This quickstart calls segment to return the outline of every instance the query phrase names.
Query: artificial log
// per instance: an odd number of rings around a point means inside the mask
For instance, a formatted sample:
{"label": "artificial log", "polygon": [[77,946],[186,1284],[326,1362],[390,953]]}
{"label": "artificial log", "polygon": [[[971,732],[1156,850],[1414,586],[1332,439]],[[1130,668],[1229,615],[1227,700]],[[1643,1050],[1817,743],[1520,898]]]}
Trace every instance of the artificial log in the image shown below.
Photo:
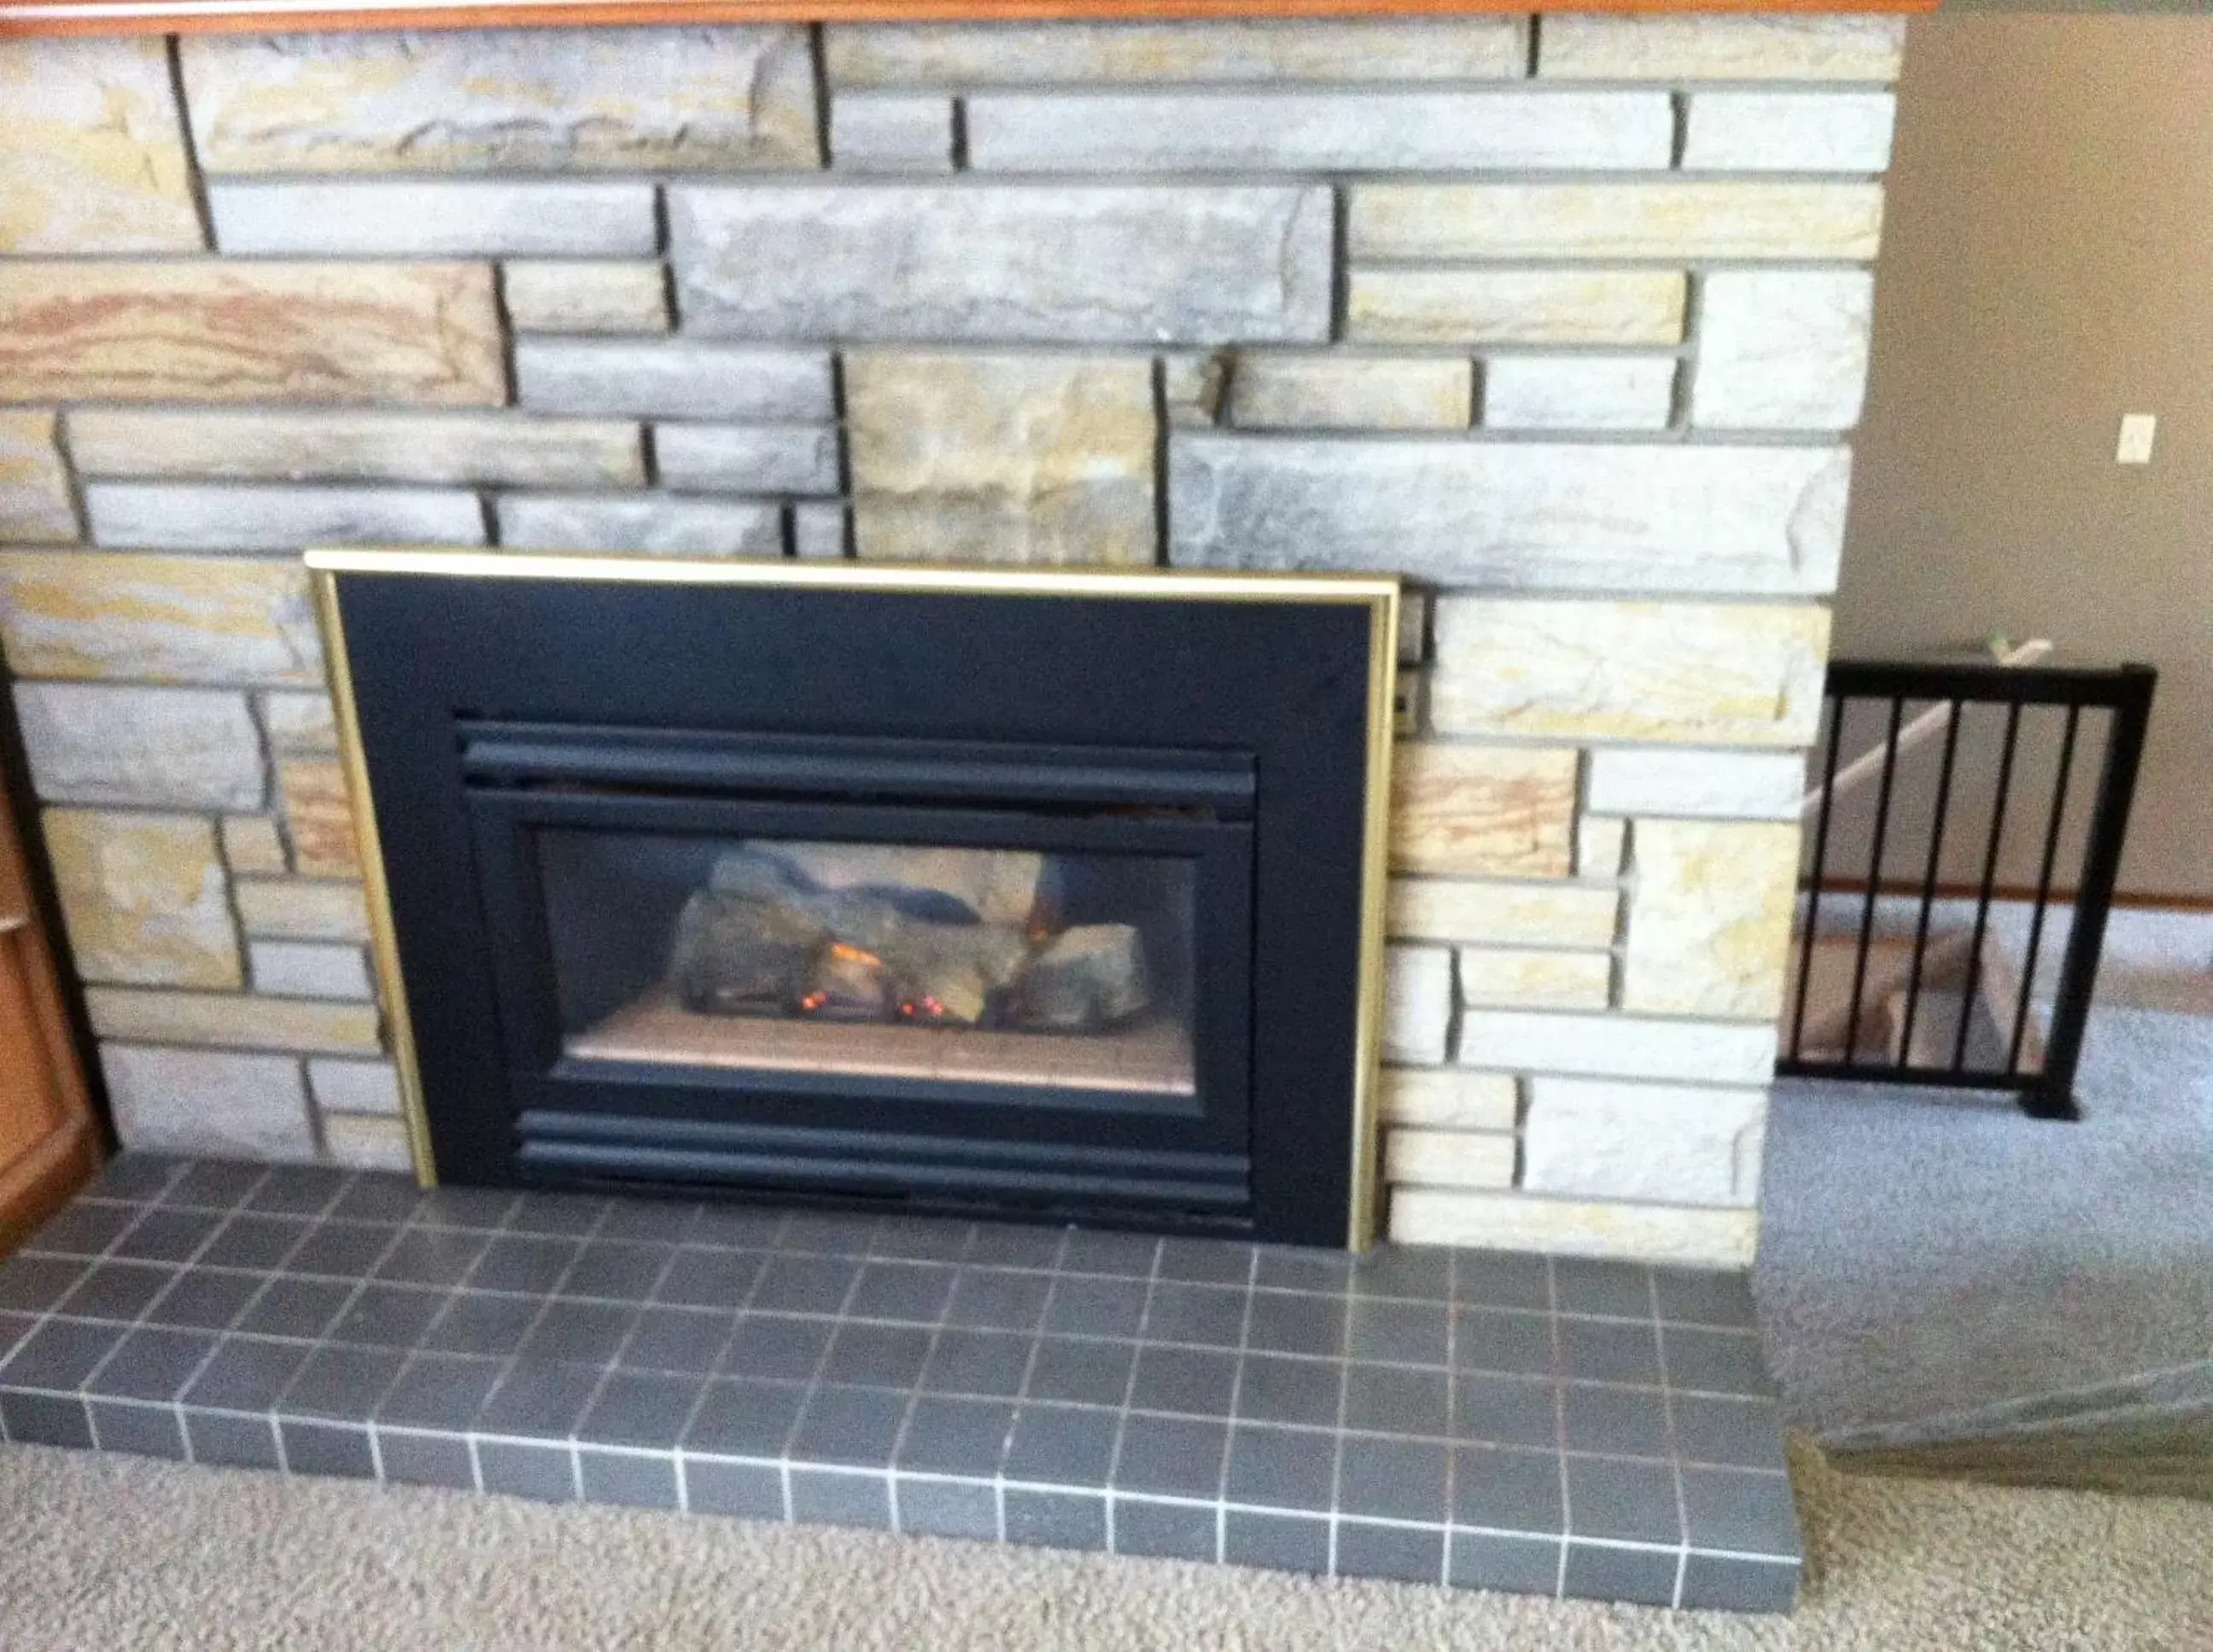
{"label": "artificial log", "polygon": [[[977,923],[1027,927],[1039,897],[1046,856],[1038,851],[828,843],[751,843],[716,858],[709,887],[724,893],[762,893],[772,888],[827,894],[860,891],[889,899],[918,914],[958,921],[964,913]],[[930,897],[958,905],[961,911],[938,905]]]}
{"label": "artificial log", "polygon": [[1036,1030],[1094,1032],[1133,1018],[1148,1006],[1150,996],[1141,936],[1134,925],[1102,923],[1073,927],[1046,943],[1029,961],[1017,988],[1016,1025]]}

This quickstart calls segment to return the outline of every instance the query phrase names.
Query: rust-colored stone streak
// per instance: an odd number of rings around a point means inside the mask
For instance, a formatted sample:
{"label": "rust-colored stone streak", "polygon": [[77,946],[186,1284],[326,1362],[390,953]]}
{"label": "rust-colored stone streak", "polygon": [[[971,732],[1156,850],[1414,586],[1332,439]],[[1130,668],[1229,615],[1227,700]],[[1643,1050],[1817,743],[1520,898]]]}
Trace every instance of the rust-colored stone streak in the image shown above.
{"label": "rust-colored stone streak", "polygon": [[0,265],[0,400],[199,401],[496,405],[506,401],[507,386],[490,267],[480,265],[192,263],[30,262]]}

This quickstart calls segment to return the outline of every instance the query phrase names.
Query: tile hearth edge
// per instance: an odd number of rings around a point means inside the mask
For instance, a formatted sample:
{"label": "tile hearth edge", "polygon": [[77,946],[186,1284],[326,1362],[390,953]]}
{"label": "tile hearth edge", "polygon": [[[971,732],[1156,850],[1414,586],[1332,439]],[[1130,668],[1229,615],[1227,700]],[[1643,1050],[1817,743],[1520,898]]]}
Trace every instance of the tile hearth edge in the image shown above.
{"label": "tile hearth edge", "polygon": [[1363,1259],[1225,1241],[727,1206],[416,1187],[389,1175],[129,1155],[0,1269],[0,1421],[9,1439],[216,1464],[582,1501],[1680,1606],[1788,1610],[1801,1558],[1773,1400],[1742,1276],[1474,1252],[1385,1247]]}

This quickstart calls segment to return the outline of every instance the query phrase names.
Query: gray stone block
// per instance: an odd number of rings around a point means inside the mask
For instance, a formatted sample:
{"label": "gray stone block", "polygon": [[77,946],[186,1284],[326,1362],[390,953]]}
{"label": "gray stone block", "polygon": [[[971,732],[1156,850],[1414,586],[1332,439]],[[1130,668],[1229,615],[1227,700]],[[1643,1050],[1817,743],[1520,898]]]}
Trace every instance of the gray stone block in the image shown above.
{"label": "gray stone block", "polygon": [[781,508],[772,503],[675,497],[659,494],[614,495],[509,494],[497,503],[502,546],[515,549],[594,551],[682,556],[782,556],[783,549]]}
{"label": "gray stone block", "polygon": [[264,801],[265,785],[259,740],[242,693],[227,691],[67,683],[21,683],[14,693],[35,789],[42,801],[120,803],[232,809],[257,809]]}
{"label": "gray stone block", "polygon": [[668,424],[655,427],[655,445],[661,481],[670,488],[766,494],[833,495],[838,491],[838,437],[834,425],[722,425]]}
{"label": "gray stone block", "polygon": [[656,244],[653,191],[649,184],[622,182],[216,182],[209,185],[209,207],[218,248],[226,254],[291,253],[351,255],[651,254]]}
{"label": "gray stone block", "polygon": [[668,192],[673,257],[687,330],[721,336],[934,340],[1216,342],[1323,339],[1328,332],[1332,234],[1327,189],[1256,186],[677,186]]}
{"label": "gray stone block", "polygon": [[1582,445],[1448,440],[1247,437],[1180,431],[1171,437],[1170,559],[1177,564],[1250,568],[1390,569],[1446,583],[1619,589],[1822,593],[1833,589],[1843,528],[1849,454],[1836,448]]}
{"label": "gray stone block", "polygon": [[474,494],[461,491],[396,486],[269,486],[105,482],[84,490],[93,538],[103,546],[191,550],[290,550],[314,545],[374,543],[479,546],[485,539],[481,510]]}
{"label": "gray stone block", "polygon": [[1655,90],[1554,94],[1518,92],[1365,91],[1163,92],[1115,94],[985,94],[967,99],[968,155],[976,171],[1190,171],[1664,168],[1669,162],[1674,122],[1667,94]]}
{"label": "gray stone block", "polygon": [[316,1156],[298,1060],[290,1057],[108,1043],[101,1048],[101,1062],[119,1137],[128,1149],[254,1159],[298,1160]]}
{"label": "gray stone block", "polygon": [[952,170],[953,107],[951,98],[936,93],[861,93],[839,94],[831,104],[831,163],[838,170],[872,173],[943,173]]}
{"label": "gray stone block", "polygon": [[514,347],[518,400],[526,407],[553,412],[636,415],[683,419],[827,419],[833,414],[830,358],[826,351],[695,343],[520,339]]}

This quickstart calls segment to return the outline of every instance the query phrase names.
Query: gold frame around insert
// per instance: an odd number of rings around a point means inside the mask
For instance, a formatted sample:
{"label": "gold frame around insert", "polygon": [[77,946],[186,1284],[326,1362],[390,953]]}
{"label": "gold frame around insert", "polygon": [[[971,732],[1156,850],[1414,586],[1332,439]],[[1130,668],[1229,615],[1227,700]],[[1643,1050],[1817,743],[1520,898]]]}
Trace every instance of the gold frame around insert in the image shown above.
{"label": "gold frame around insert", "polygon": [[393,1047],[417,1179],[426,1187],[436,1186],[436,1172],[421,1085],[337,589],[338,576],[347,573],[741,586],[893,593],[1361,605],[1369,613],[1366,796],[1363,827],[1348,1248],[1363,1251],[1376,1239],[1379,1213],[1381,1050],[1384,993],[1384,921],[1400,588],[1395,576],[1291,572],[784,562],[472,552],[405,547],[313,549],[305,554],[324,637],[340,747],[359,842],[376,971]]}

